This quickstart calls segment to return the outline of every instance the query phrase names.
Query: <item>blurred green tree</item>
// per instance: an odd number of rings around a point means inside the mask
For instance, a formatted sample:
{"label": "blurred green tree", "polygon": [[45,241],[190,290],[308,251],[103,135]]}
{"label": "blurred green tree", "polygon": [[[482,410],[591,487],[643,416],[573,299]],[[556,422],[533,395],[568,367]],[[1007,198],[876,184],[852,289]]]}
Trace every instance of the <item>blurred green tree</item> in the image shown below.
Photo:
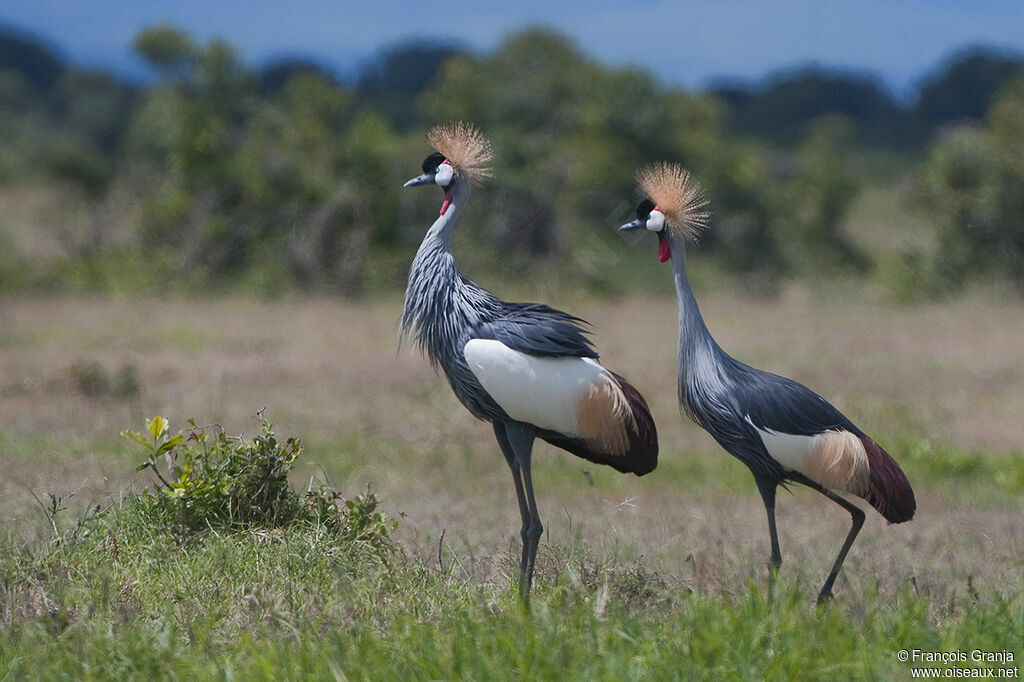
{"label": "blurred green tree", "polygon": [[[399,286],[437,197],[400,190],[426,152],[421,130],[435,123],[461,118],[484,129],[496,147],[495,172],[484,201],[472,202],[470,219],[484,235],[460,230],[460,253],[469,266],[483,258],[498,276],[528,276],[557,267],[561,280],[615,291],[623,256],[613,228],[629,217],[635,204],[633,172],[644,163],[665,159],[691,168],[704,186],[714,217],[695,257],[712,260],[754,291],[772,292],[785,277],[867,272],[871,263],[843,231],[844,218],[865,176],[899,155],[914,138],[909,115],[871,77],[815,70],[791,72],[760,86],[695,95],[660,85],[645,71],[599,65],[563,35],[540,27],[517,32],[489,53],[472,53],[446,43],[408,42],[380,52],[350,89],[317,63],[295,58],[254,70],[223,40],[200,43],[170,24],[141,31],[133,45],[158,78],[137,87],[107,74],[70,68],[47,46],[0,34],[0,181],[43,184],[54,195],[43,223],[59,231],[67,251],[53,269],[72,272],[76,260],[115,272],[194,287],[220,283],[277,290],[293,286],[354,294],[379,286]],[[917,111],[929,126],[980,113],[981,102],[995,101],[980,124],[950,131],[929,150],[919,183],[939,221],[940,255],[931,261],[932,280],[953,291],[975,273],[990,272],[1022,281],[1024,85],[1006,85],[994,101],[989,95],[1021,68],[1012,55],[959,60],[923,87]],[[957,114],[942,102],[960,102]]]}
{"label": "blurred green tree", "polygon": [[542,28],[514,34],[490,56],[460,56],[447,61],[437,82],[420,99],[425,112],[434,120],[463,119],[476,122],[491,136],[498,153],[494,164],[498,199],[490,205],[485,223],[503,249],[526,263],[541,256],[575,259],[580,238],[611,239],[609,227],[627,217],[632,207],[625,200],[634,192],[633,171],[644,163],[659,160],[678,161],[696,173],[710,198],[714,229],[704,235],[702,251],[712,253],[752,289],[770,293],[790,271],[824,270],[843,263],[863,270],[865,258],[845,240],[839,229],[859,185],[847,169],[845,150],[851,134],[847,124],[816,122],[795,156],[784,152],[769,153],[759,145],[728,135],[722,126],[722,106],[718,100],[660,88],[647,73],[631,69],[609,69],[588,59],[565,37]]}
{"label": "blurred green tree", "polygon": [[355,89],[359,107],[371,109],[384,116],[392,126],[399,130],[407,130],[422,125],[415,103],[417,97],[428,88],[446,61],[458,55],[467,53],[464,49],[450,43],[422,40],[401,43],[384,50],[362,69]]}
{"label": "blurred green tree", "polygon": [[108,154],[113,154],[129,118],[133,101],[133,90],[109,74],[96,71],[72,69],[66,71],[54,85],[49,95],[49,110],[57,122],[62,136],[79,137]]}
{"label": "blurred green tree", "polygon": [[45,135],[43,131],[44,111],[43,103],[24,74],[17,70],[0,68],[0,137],[3,141],[3,152],[0,156],[0,183],[10,182],[30,173],[34,165]]}
{"label": "blurred green tree", "polygon": [[225,283],[242,278],[257,282],[336,290],[351,294],[362,291],[375,246],[395,240],[399,183],[393,180],[396,146],[390,125],[377,114],[356,109],[353,94],[320,69],[301,67],[273,71],[273,87],[244,66],[230,46],[218,41],[198,46],[166,26],[143,34],[137,42],[141,53],[168,76],[140,105],[128,144],[141,162],[157,168],[161,183],[149,196],[144,221],[147,243],[166,244],[178,260],[180,270]]}
{"label": "blurred green tree", "polygon": [[187,77],[194,67],[198,54],[198,48],[185,32],[170,24],[162,24],[142,31],[134,40],[133,47],[137,54],[165,77]]}
{"label": "blurred green tree", "polygon": [[1007,84],[997,96],[981,127],[961,126],[948,131],[933,146],[922,170],[921,187],[925,204],[937,218],[938,248],[933,270],[934,287],[944,294],[954,291],[981,275],[997,275],[1007,277],[1019,292],[1024,293],[1024,75]]}
{"label": "blurred green tree", "polygon": [[681,125],[690,124],[689,134],[699,139],[710,122],[703,112],[691,115],[690,108],[700,108],[689,98],[677,94],[671,100],[642,71],[605,69],[584,56],[567,38],[546,29],[530,29],[513,35],[488,57],[459,56],[447,61],[434,85],[421,97],[421,105],[430,121],[460,119],[474,122],[486,131],[498,151],[495,163],[495,181],[499,195],[487,215],[486,229],[496,236],[499,245],[524,263],[538,256],[573,255],[567,248],[572,238],[606,228],[630,212],[623,204],[633,191],[632,173],[642,162],[661,157],[677,158],[686,152],[687,137],[679,135]]}
{"label": "blurred green tree", "polygon": [[750,145],[735,139],[724,139],[711,148],[697,169],[698,177],[707,189],[712,228],[700,236],[703,247],[715,254],[726,269],[734,273],[749,290],[765,294],[774,294],[785,271],[785,263],[774,225],[776,215],[784,220],[788,208],[778,176],[771,167],[767,156]]}
{"label": "blurred green tree", "polygon": [[323,81],[336,85],[337,81],[330,70],[314,60],[297,57],[289,57],[274,61],[260,69],[257,78],[257,91],[261,97],[271,96],[279,92],[293,76],[301,74],[319,77]]}
{"label": "blurred green tree", "polygon": [[[169,147],[162,163],[166,172],[161,188],[148,200],[142,236],[147,244],[165,244],[177,255],[185,271],[200,267],[212,273],[227,274],[246,268],[262,232],[260,218],[244,206],[242,169],[235,162],[247,118],[255,104],[254,78],[231,47],[218,39],[202,46],[194,44],[184,32],[167,25],[145,30],[135,39],[135,50],[167,79],[138,111],[147,112],[154,101],[168,105],[169,121],[157,121],[162,142]],[[153,126],[147,123],[135,123],[135,133]],[[158,154],[163,151],[159,142],[146,150]]]}
{"label": "blurred green tree", "polygon": [[60,199],[49,206],[44,229],[53,233],[62,248],[66,262],[75,262],[88,285],[98,285],[105,279],[97,262],[123,240],[127,227],[121,219],[126,202],[120,191],[114,191],[121,177],[118,150],[126,122],[129,118],[134,97],[133,89],[107,73],[68,68],[52,86],[46,99],[49,130],[39,154],[39,167],[59,194]]}
{"label": "blurred green tree", "polygon": [[731,132],[758,138],[777,146],[790,147],[800,143],[808,125],[818,118],[829,116],[843,116],[848,122],[851,135],[865,145],[911,148],[919,139],[907,112],[899,106],[882,83],[870,75],[831,70],[815,66],[779,73],[754,87],[735,84],[720,85],[713,90],[728,106],[727,124]]}
{"label": "blurred green tree", "polygon": [[845,116],[826,116],[810,122],[795,156],[796,170],[789,184],[792,204],[797,208],[791,219],[780,225],[784,246],[797,272],[820,274],[840,272],[864,272],[870,265],[868,256],[853,245],[841,229],[849,207],[859,191],[860,183],[850,169],[850,151],[854,137],[854,125]]}

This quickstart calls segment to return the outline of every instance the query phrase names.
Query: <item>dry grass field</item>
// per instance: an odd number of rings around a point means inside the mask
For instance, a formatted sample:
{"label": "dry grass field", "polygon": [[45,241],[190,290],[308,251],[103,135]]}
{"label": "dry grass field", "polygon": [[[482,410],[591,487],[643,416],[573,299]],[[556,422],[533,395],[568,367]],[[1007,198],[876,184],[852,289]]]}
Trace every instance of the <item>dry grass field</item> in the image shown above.
{"label": "dry grass field", "polygon": [[[77,506],[103,504],[124,489],[149,486],[148,472],[134,473],[137,452],[116,436],[124,428],[141,429],[146,416],[165,414],[177,431],[189,417],[237,432],[255,432],[255,412],[265,407],[279,434],[300,436],[306,446],[304,476],[319,475],[349,493],[371,482],[391,513],[404,513],[397,536],[413,553],[431,558],[444,532],[442,561],[479,580],[503,579],[518,548],[518,520],[510,477],[488,426],[471,418],[421,356],[397,345],[398,304],[319,300],[271,303],[244,301],[41,299],[0,301],[0,518],[10,531],[27,536],[45,531],[33,493],[68,495]],[[885,590],[908,584],[940,601],[980,580],[1006,595],[1023,590],[1024,512],[1020,491],[1024,419],[1024,304],[973,300],[915,307],[891,307],[868,301],[824,300],[796,289],[775,300],[752,302],[733,295],[708,293],[700,296],[709,327],[726,350],[751,364],[796,378],[826,396],[889,449],[909,473],[920,507],[914,522],[890,527],[872,510],[836,590],[852,599],[872,580]],[[604,363],[631,379],[648,398],[660,430],[660,467],[647,477],[623,476],[538,443],[534,476],[546,532],[541,545],[540,581],[560,571],[547,547],[580,544],[624,567],[642,558],[645,567],[696,591],[734,592],[749,578],[766,578],[767,536],[761,503],[747,471],[679,413],[675,398],[676,311],[672,298],[656,297],[612,301],[553,301],[589,320]],[[848,515],[817,494],[798,489],[781,496],[778,509],[785,574],[815,593],[848,525]],[[86,396],[73,367],[96,362],[112,377],[125,365],[135,369],[140,389],[135,397]]]}

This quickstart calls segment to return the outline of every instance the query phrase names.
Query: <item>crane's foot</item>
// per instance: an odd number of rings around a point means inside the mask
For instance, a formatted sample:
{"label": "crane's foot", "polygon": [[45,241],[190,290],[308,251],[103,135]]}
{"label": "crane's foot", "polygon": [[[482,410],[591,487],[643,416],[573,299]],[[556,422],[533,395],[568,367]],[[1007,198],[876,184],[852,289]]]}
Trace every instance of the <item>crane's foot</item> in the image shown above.
{"label": "crane's foot", "polygon": [[816,602],[816,606],[820,607],[825,604],[831,602],[834,598],[834,594],[830,591],[823,591],[819,594]]}

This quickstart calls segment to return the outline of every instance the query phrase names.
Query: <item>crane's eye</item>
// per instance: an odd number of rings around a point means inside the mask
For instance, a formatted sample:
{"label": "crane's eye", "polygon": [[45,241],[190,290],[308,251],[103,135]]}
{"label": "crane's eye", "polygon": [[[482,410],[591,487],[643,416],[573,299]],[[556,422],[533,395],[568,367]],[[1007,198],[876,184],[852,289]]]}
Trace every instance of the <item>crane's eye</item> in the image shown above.
{"label": "crane's eye", "polygon": [[441,153],[435,151],[428,156],[422,163],[421,168],[423,173],[428,173],[432,172],[440,166],[446,159]]}
{"label": "crane's eye", "polygon": [[435,183],[440,186],[447,187],[450,183],[454,174],[454,170],[451,164],[447,162],[445,162],[438,166],[435,175]]}
{"label": "crane's eye", "polygon": [[655,208],[655,204],[650,199],[645,199],[637,206],[636,213],[637,218],[641,220],[645,220],[650,212]]}
{"label": "crane's eye", "polygon": [[659,210],[656,208],[650,212],[646,222],[646,228],[651,231],[658,232],[663,230],[665,223],[665,215]]}

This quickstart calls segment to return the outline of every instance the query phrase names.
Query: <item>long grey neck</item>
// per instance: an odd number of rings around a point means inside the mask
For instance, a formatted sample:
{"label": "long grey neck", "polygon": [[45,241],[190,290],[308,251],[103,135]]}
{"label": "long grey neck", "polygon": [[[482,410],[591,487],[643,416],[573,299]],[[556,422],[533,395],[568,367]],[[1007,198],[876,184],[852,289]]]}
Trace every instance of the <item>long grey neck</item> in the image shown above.
{"label": "long grey neck", "polygon": [[471,186],[467,179],[457,176],[452,180],[451,201],[447,209],[432,225],[425,236],[417,253],[416,260],[430,253],[437,252],[450,253],[450,241],[451,231],[462,209],[468,201],[471,191]]}
{"label": "long grey neck", "polygon": [[679,328],[679,345],[678,352],[680,396],[686,404],[685,390],[695,384],[706,384],[718,381],[721,360],[724,354],[708,331],[689,283],[686,267],[684,238],[669,234],[665,236],[669,241],[674,279],[678,302]]}
{"label": "long grey neck", "polygon": [[451,230],[471,194],[469,181],[457,176],[453,181],[451,202],[444,214],[440,215],[427,232],[419,248],[410,270],[401,323],[401,338],[414,334],[415,343],[425,351],[434,364],[444,364],[444,354],[450,350],[465,318],[460,303],[466,292],[462,291],[467,285],[457,269],[451,251]]}

